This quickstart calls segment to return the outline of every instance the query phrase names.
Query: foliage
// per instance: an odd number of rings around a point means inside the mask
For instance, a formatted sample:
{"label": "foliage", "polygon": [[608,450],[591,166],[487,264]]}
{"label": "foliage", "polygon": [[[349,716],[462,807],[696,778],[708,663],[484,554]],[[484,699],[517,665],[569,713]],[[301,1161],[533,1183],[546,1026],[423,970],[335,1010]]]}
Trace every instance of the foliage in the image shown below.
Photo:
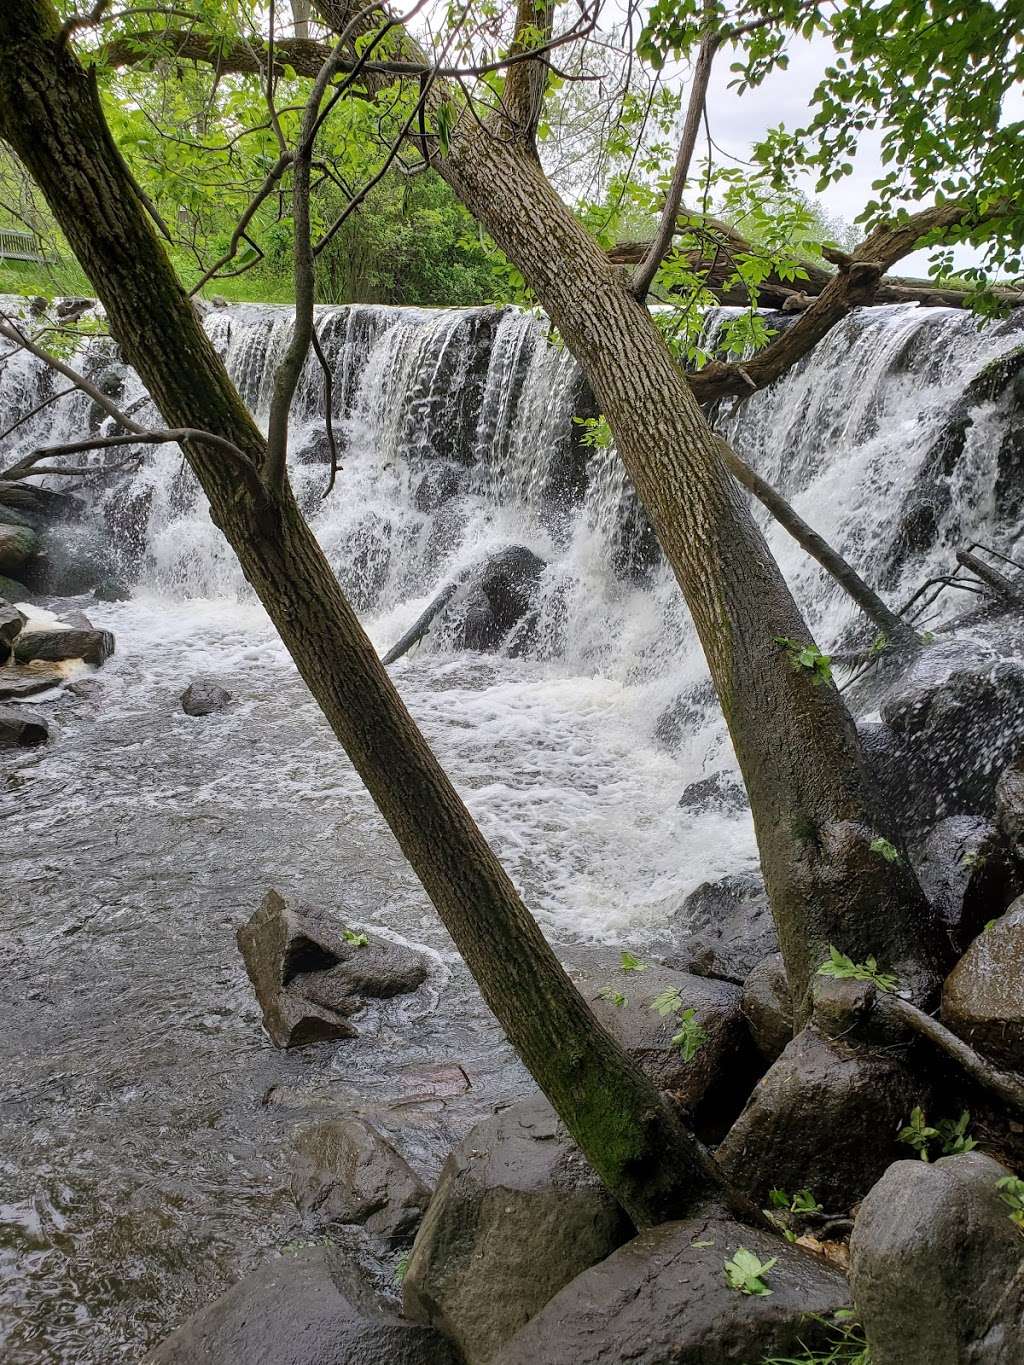
{"label": "foliage", "polygon": [[598,994],[599,998],[607,1001],[619,1009],[628,1006],[629,1000],[627,996],[610,986],[606,985],[599,990]]}
{"label": "foliage", "polygon": [[1014,1176],[1007,1176],[999,1179],[996,1183],[996,1188],[1000,1193],[1001,1198],[1010,1210],[1010,1218],[1020,1230],[1024,1234],[1024,1181]]}
{"label": "foliage", "polygon": [[871,1353],[866,1341],[860,1324],[855,1321],[848,1309],[835,1313],[835,1324],[829,1323],[824,1324],[834,1328],[835,1333],[829,1345],[819,1350],[805,1352],[797,1356],[782,1357],[772,1356],[761,1361],[759,1365],[871,1365]]}
{"label": "foliage", "polygon": [[808,1188],[801,1189],[792,1197],[784,1190],[776,1187],[769,1192],[769,1207],[762,1210],[766,1217],[780,1230],[788,1242],[795,1242],[798,1238],[793,1226],[809,1215],[821,1214],[822,1208]]}
{"label": "foliage", "polygon": [[857,963],[830,944],[829,951],[829,958],[818,967],[817,975],[839,979],[848,979],[872,982],[876,987],[884,992],[893,992],[896,987],[897,981],[896,976],[879,971],[877,961],[873,956],[869,956],[864,963]]}
{"label": "foliage", "polygon": [[631,952],[627,950],[622,950],[620,954],[620,969],[625,972],[641,972],[647,970],[647,966]]}
{"label": "foliage", "polygon": [[899,863],[901,855],[893,843],[880,835],[872,840],[869,846],[871,852],[878,854],[886,861],[892,863]]}
{"label": "foliage", "polygon": [[369,941],[366,934],[347,929],[342,930],[342,936],[345,942],[353,946],[360,947],[368,946]]}
{"label": "foliage", "polygon": [[958,1155],[975,1149],[978,1143],[968,1135],[971,1114],[964,1110],[957,1120],[939,1120],[936,1127],[928,1126],[922,1107],[914,1107],[907,1125],[899,1131],[898,1140],[915,1150],[922,1161],[929,1162],[932,1158],[932,1145],[941,1142],[940,1156]]}
{"label": "foliage", "polygon": [[775,637],[775,642],[784,647],[789,655],[792,667],[798,670],[803,669],[810,672],[815,683],[831,681],[832,675],[830,658],[821,651],[816,644],[803,645],[799,642],[785,637]]}
{"label": "foliage", "polygon": [[708,1038],[707,1031],[696,1018],[696,1010],[692,1008],[684,1008],[679,988],[670,987],[655,997],[650,1007],[662,1017],[675,1014],[679,1027],[671,1040],[671,1045],[679,1050],[684,1061],[690,1062]]}
{"label": "foliage", "polygon": [[743,1247],[739,1247],[733,1257],[724,1264],[726,1278],[730,1287],[742,1293],[757,1296],[766,1296],[772,1293],[764,1278],[777,1263],[777,1258],[773,1257],[762,1262],[756,1254]]}

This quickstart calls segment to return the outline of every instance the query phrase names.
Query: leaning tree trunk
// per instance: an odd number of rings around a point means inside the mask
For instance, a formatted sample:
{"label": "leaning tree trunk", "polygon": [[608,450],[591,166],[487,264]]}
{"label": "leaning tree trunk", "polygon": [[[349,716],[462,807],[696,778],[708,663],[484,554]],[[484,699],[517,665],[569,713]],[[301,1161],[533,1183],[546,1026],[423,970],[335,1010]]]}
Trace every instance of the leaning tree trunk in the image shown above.
{"label": "leaning tree trunk", "polygon": [[[510,127],[504,116],[489,129],[464,116],[446,153],[429,152],[431,163],[522,274],[585,374],[689,606],[731,735],[751,805],[762,867],[800,1024],[809,1015],[815,972],[832,944],[858,961],[873,955],[898,977],[905,992],[920,1002],[934,996],[946,964],[941,930],[904,855],[892,862],[871,849],[877,838],[898,840],[865,767],[855,726],[833,683],[794,662],[811,637],[779,570],[720,454],[718,440],[646,308],[632,293],[630,272],[616,267],[561,200],[541,169],[528,128]],[[313,0],[316,11],[340,34],[358,10],[351,0]],[[430,107],[459,103],[458,93],[437,80],[429,89]],[[821,324],[841,302],[817,299],[809,325]],[[401,56],[422,63],[423,55],[407,34]]]}
{"label": "leaning tree trunk", "polygon": [[170,426],[200,428],[234,444],[242,454],[234,461],[203,440],[187,441],[186,455],[210,501],[212,516],[227,537],[303,677],[398,840],[509,1038],[602,1179],[639,1226],[682,1216],[721,1194],[721,1176],[657,1088],[598,1023],[568,978],[401,701],[286,485],[268,488],[259,475],[267,449],[174,274],[103,120],[94,79],[85,73],[65,42],[51,0],[5,0],[0,10],[0,131],[34,177],[106,309],[110,329]]}

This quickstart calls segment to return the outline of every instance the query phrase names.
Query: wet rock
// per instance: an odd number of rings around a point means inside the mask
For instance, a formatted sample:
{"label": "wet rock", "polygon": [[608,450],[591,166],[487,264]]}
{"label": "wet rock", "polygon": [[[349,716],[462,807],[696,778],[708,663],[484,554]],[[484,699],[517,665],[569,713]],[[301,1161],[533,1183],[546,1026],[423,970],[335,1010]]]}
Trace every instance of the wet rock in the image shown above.
{"label": "wet rock", "polygon": [[20,664],[11,662],[0,670],[0,701],[9,701],[35,695],[55,687],[63,686],[64,676],[60,668],[55,664],[36,662],[28,664]]}
{"label": "wet rock", "polygon": [[96,600],[106,602],[117,602],[130,600],[132,594],[130,589],[122,582],[115,578],[107,577],[98,582],[93,589],[93,595]]}
{"label": "wet rock", "polygon": [[774,954],[761,962],[750,974],[743,986],[742,1009],[755,1045],[763,1058],[769,1062],[774,1062],[793,1039],[793,1012],[791,995],[782,955]]}
{"label": "wet rock", "polygon": [[38,592],[62,596],[75,596],[89,592],[111,572],[112,545],[90,525],[67,524],[48,528],[41,552],[26,566],[22,574],[29,586]]}
{"label": "wet rock", "polygon": [[624,1213],[599,1181],[543,1096],[521,1101],[474,1127],[451,1153],[418,1234],[403,1285],[405,1315],[443,1330],[475,1365],[484,1365],[564,1284],[618,1247],[632,1231]]}
{"label": "wet rock", "polygon": [[0,662],[6,661],[10,656],[13,641],[20,632],[27,619],[15,606],[0,596]]}
{"label": "wet rock", "polygon": [[427,977],[427,967],[421,955],[403,946],[373,936],[348,933],[340,919],[310,905],[289,905],[276,891],[270,891],[253,917],[237,931],[237,941],[263,1013],[264,1025],[276,1046],[290,1047],[327,1039],[353,1037],[357,1031],[347,1020],[369,998],[380,999],[415,990]]}
{"label": "wet rock", "polygon": [[213,679],[209,678],[202,678],[192,681],[179,698],[184,713],[191,716],[203,716],[223,710],[232,702],[232,694]]}
{"label": "wet rock", "polygon": [[94,306],[95,300],[82,297],[67,297],[55,301],[55,315],[65,323],[75,320]]}
{"label": "wet rock", "polygon": [[978,646],[952,641],[927,647],[894,685],[881,704],[882,719],[912,754],[918,769],[927,772],[927,786],[933,818],[962,813],[992,814],[997,778],[1024,742],[1024,667],[1012,660],[979,658]]}
{"label": "wet rock", "polygon": [[1021,876],[1002,833],[988,820],[972,816],[954,816],[939,822],[929,834],[920,857],[915,862],[915,869],[926,896],[942,917],[957,952],[962,952],[988,921],[1000,915],[1023,889]]}
{"label": "wet rock", "polygon": [[914,1106],[923,1103],[922,1084],[889,1050],[850,1046],[826,1037],[811,1025],[792,1040],[755,1088],[748,1103],[715,1155],[727,1178],[762,1206],[767,1203],[770,1189],[778,1187],[793,1192],[807,1187],[830,1213],[847,1210],[863,1196],[891,1162],[906,1154],[895,1139]]}
{"label": "wet rock", "polygon": [[748,806],[746,791],[741,782],[733,773],[717,772],[686,786],[678,802],[679,808],[699,812],[710,810],[720,810],[724,812],[739,812]]}
{"label": "wet rock", "polygon": [[79,498],[22,481],[0,481],[0,509],[8,509],[19,513],[37,530],[43,525],[77,519],[84,512],[85,503]]}
{"label": "wet rock", "polygon": [[706,724],[708,708],[715,702],[716,694],[709,680],[687,688],[669,703],[657,718],[654,728],[654,737],[664,748],[674,751],[679,747],[684,736],[701,728]]}
{"label": "wet rock", "polygon": [[1013,857],[1024,868],[1024,752],[1022,752],[1004,769],[997,782],[995,800],[995,817],[997,825],[1008,841]]}
{"label": "wet rock", "polygon": [[48,739],[49,731],[45,718],[32,709],[6,705],[0,705],[0,750],[30,747],[43,743]]}
{"label": "wet rock", "polygon": [[479,570],[469,575],[466,582],[467,594],[462,630],[462,643],[465,648],[483,651],[495,650],[510,632],[526,615],[533,603],[545,565],[543,561],[525,546],[511,546],[490,557]]}
{"label": "wet rock", "polygon": [[13,603],[30,601],[33,595],[23,583],[6,576],[0,575],[0,596]]}
{"label": "wet rock", "polygon": [[[769,1358],[800,1357],[829,1341],[828,1318],[851,1301],[844,1276],[821,1259],[770,1234],[721,1216],[663,1224],[645,1231],[570,1283],[495,1357],[494,1365],[669,1365],[749,1365]],[[771,1294],[747,1295],[729,1286],[723,1267],[742,1247],[763,1261],[777,1260],[764,1279]]]}
{"label": "wet rock", "polygon": [[430,1200],[430,1190],[386,1139],[358,1118],[327,1121],[302,1130],[296,1139],[291,1178],[291,1191],[301,1212],[322,1228],[337,1224],[357,1224],[393,1243],[411,1239]]}
{"label": "wet rock", "polygon": [[882,723],[859,721],[857,728],[865,763],[874,781],[881,805],[888,813],[894,825],[908,839],[921,835],[934,823],[936,798],[928,771],[915,763],[911,746],[890,727]]}
{"label": "wet rock", "polygon": [[404,1322],[396,1315],[383,1310],[354,1281],[337,1254],[328,1248],[311,1248],[273,1260],[234,1286],[228,1293],[195,1315],[144,1359],[150,1365],[385,1365],[459,1365],[450,1345],[433,1329]]}
{"label": "wet rock", "polygon": [[[739,1111],[760,1069],[741,1010],[741,988],[728,982],[709,979],[666,966],[648,965],[644,971],[623,971],[619,954],[604,948],[570,954],[565,968],[601,1024],[615,1037],[662,1089],[668,1091],[686,1110],[704,1139],[718,1138]],[[688,1061],[673,1040],[680,1028],[676,1010],[663,1015],[652,1007],[654,1000],[668,992],[675,992],[679,1009],[694,1009],[694,1021],[705,1035],[696,1053]],[[626,997],[625,1004],[616,1004],[616,997]]]}
{"label": "wet rock", "polygon": [[31,557],[36,554],[39,548],[39,540],[36,532],[28,527],[2,522],[0,526],[0,572],[6,574],[20,570]]}
{"label": "wet rock", "polygon": [[1016,1070],[1024,1069],[1024,899],[1023,895],[999,918],[975,939],[945,982],[942,996],[941,1017],[950,1029],[998,1063]]}
{"label": "wet rock", "polygon": [[673,949],[666,959],[669,964],[680,969],[741,984],[760,962],[778,951],[778,939],[763,881],[756,873],[740,873],[727,876],[715,882],[705,882],[686,898],[673,917]]}
{"label": "wet rock", "polygon": [[37,660],[51,662],[78,659],[95,666],[103,664],[114,652],[115,643],[113,634],[107,630],[88,629],[72,627],[23,631],[14,644],[14,656],[19,662],[26,663]]}
{"label": "wet rock", "polygon": [[851,1283],[870,1347],[873,1365],[1019,1365],[1024,1351],[1024,1243],[995,1185],[1010,1173],[992,1158],[976,1151],[941,1159],[934,1164],[903,1160],[891,1166],[865,1199],[857,1215],[851,1243]]}

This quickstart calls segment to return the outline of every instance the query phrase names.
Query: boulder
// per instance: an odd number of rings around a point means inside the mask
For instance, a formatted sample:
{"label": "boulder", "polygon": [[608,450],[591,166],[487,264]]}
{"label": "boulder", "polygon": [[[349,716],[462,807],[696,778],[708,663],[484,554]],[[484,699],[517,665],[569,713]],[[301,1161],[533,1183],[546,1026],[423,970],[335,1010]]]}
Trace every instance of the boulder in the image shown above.
{"label": "boulder", "polygon": [[300,1211],[320,1229],[337,1224],[357,1224],[394,1244],[411,1239],[430,1200],[430,1190],[387,1140],[360,1118],[349,1118],[323,1122],[302,1130],[296,1137],[290,1188]]}
{"label": "boulder", "polygon": [[700,812],[711,810],[719,810],[725,812],[739,812],[749,805],[744,785],[735,774],[719,771],[686,786],[678,802],[679,808]]}
{"label": "boulder", "polygon": [[[565,968],[600,1022],[658,1084],[681,1104],[705,1141],[719,1138],[742,1106],[760,1069],[741,1010],[741,989],[736,985],[653,964],[640,971],[623,971],[620,954],[608,949],[597,949],[570,956]],[[694,1021],[705,1037],[689,1061],[673,1040],[681,1027],[675,1010],[663,1015],[652,1007],[654,1000],[668,992],[677,992],[680,1010],[694,1009]],[[616,1003],[617,997],[625,997],[625,1003]]]}
{"label": "boulder", "polygon": [[1024,1241],[995,1185],[1010,1173],[990,1157],[975,1151],[940,1159],[935,1164],[906,1160],[893,1164],[866,1197],[858,1213],[851,1242],[851,1281],[857,1309],[870,1344],[872,1365],[1018,1365],[1024,1357]]}
{"label": "boulder", "polygon": [[545,562],[524,546],[511,546],[489,557],[479,570],[468,576],[462,628],[462,643],[465,648],[485,651],[496,650],[508,634],[526,615],[534,601]]}
{"label": "boulder", "polygon": [[995,798],[995,815],[996,823],[1008,842],[1013,856],[1020,865],[1024,867],[1024,750],[1003,771],[997,782]]}
{"label": "boulder", "polygon": [[980,658],[978,647],[965,642],[952,641],[927,647],[895,683],[880,705],[882,719],[913,754],[917,766],[926,769],[935,817],[964,813],[992,814],[997,778],[1024,742],[1024,666],[1010,659]]}
{"label": "boulder", "polygon": [[[770,1358],[804,1359],[836,1334],[827,1319],[850,1302],[845,1277],[822,1259],[769,1233],[724,1217],[703,1217],[647,1229],[561,1290],[494,1359],[494,1365],[699,1365],[755,1365]],[[769,1294],[748,1294],[729,1285],[724,1266],[741,1248],[754,1254],[762,1263],[776,1259],[763,1278]]]}
{"label": "boulder", "polygon": [[0,750],[30,747],[43,743],[48,739],[49,731],[45,718],[32,709],[6,705],[0,705]]}
{"label": "boulder", "polygon": [[93,589],[93,595],[96,600],[106,602],[117,602],[130,600],[132,594],[130,588],[115,577],[105,577],[98,582]]}
{"label": "boulder", "polygon": [[0,481],[0,509],[11,510],[21,514],[37,531],[41,525],[73,520],[81,516],[85,508],[85,503],[77,497],[23,481]]}
{"label": "boulder", "polygon": [[18,609],[5,599],[0,596],[0,662],[5,662],[10,656],[13,642],[21,630],[27,619]]}
{"label": "boulder", "polygon": [[233,695],[212,678],[200,678],[192,681],[181,695],[180,702],[184,713],[191,716],[203,716],[223,710],[229,705]]}
{"label": "boulder", "polygon": [[145,1365],[384,1365],[459,1365],[453,1348],[433,1329],[407,1323],[380,1307],[355,1283],[335,1251],[317,1246],[275,1259],[242,1280],[219,1299],[195,1315],[145,1358]]}
{"label": "boulder", "polygon": [[433,1325],[451,1337],[472,1365],[484,1365],[561,1287],[614,1250],[630,1235],[631,1227],[623,1211],[599,1181],[543,1096],[520,1101],[474,1127],[450,1154],[414,1245],[403,1284],[405,1314],[414,1320]]}
{"label": "boulder", "polygon": [[999,918],[975,939],[945,982],[942,995],[941,1018],[951,1030],[999,1064],[1015,1070],[1024,1070],[1024,899],[1023,895]]}
{"label": "boulder", "polygon": [[764,1207],[773,1187],[793,1193],[807,1187],[828,1212],[846,1211],[863,1196],[891,1162],[906,1154],[896,1137],[915,1105],[924,1103],[921,1083],[890,1050],[848,1046],[808,1026],[792,1040],[755,1088],[748,1103],[718,1149],[715,1157],[730,1181]]}
{"label": "boulder", "polygon": [[676,945],[666,959],[670,965],[699,975],[716,977],[741,984],[761,961],[779,951],[778,939],[763,881],[757,873],[740,873],[727,876],[715,882],[705,882],[688,895],[673,916],[673,940]]}
{"label": "boulder", "polygon": [[30,601],[33,595],[27,587],[19,581],[0,574],[0,596],[13,603]]}
{"label": "boulder", "polygon": [[941,915],[956,951],[960,954],[988,921],[999,916],[1024,889],[1021,874],[1012,857],[1008,843],[999,829],[983,817],[965,815],[949,817],[939,822],[930,832],[914,865],[921,885],[931,904]]}
{"label": "boulder", "polygon": [[263,1013],[264,1024],[275,1046],[290,1047],[321,1040],[356,1036],[357,1031],[347,1019],[360,1008],[366,998],[387,998],[416,989],[427,977],[427,966],[421,955],[408,948],[374,936],[350,933],[338,918],[314,907],[290,905],[276,892],[270,891],[253,917],[237,931],[237,941]]}
{"label": "boulder", "polygon": [[25,568],[23,575],[30,587],[39,592],[61,596],[73,596],[91,591],[95,585],[109,575],[111,570],[112,552],[110,541],[92,525],[83,523],[48,526],[41,552]]}
{"label": "boulder", "polygon": [[7,574],[18,570],[39,550],[39,541],[35,531],[28,527],[0,522],[0,572]]}
{"label": "boulder", "polygon": [[793,1011],[791,994],[782,955],[774,954],[754,968],[743,985],[742,1009],[755,1045],[763,1058],[769,1062],[774,1062],[793,1039]]}
{"label": "boulder", "polygon": [[9,701],[35,695],[53,688],[63,686],[64,676],[59,666],[55,664],[40,662],[25,664],[18,664],[13,662],[0,669],[0,701]]}
{"label": "boulder", "polygon": [[33,661],[56,662],[78,659],[95,666],[103,664],[114,652],[115,643],[113,634],[105,630],[72,628],[32,629],[22,632],[14,644],[14,656],[19,662],[28,663]]}

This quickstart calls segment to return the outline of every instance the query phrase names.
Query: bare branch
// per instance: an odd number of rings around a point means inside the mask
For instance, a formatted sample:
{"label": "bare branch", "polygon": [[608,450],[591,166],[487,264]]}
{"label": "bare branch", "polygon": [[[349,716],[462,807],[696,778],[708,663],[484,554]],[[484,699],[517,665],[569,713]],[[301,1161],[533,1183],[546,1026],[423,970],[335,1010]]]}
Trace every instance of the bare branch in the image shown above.
{"label": "bare branch", "polygon": [[21,331],[6,314],[0,314],[0,335],[11,341],[18,347],[26,350],[54,370],[61,374],[90,397],[111,417],[130,432],[138,433],[144,430],[124,413],[99,389],[86,378],[36,344]]}

